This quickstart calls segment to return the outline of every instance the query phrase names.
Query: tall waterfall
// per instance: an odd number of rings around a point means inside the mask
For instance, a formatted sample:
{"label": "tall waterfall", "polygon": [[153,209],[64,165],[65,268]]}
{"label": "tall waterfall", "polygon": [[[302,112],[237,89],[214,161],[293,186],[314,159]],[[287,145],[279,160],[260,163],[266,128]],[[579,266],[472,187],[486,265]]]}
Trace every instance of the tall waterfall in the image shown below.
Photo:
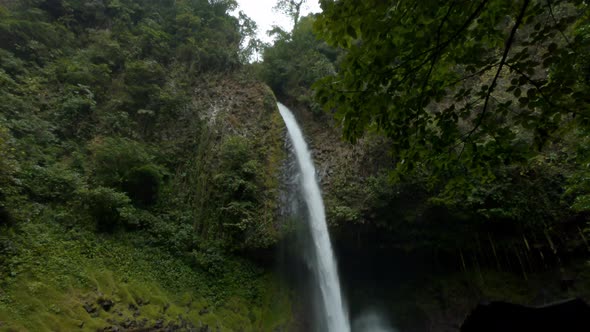
{"label": "tall waterfall", "polygon": [[278,103],[280,113],[284,120],[295,151],[296,157],[301,173],[301,187],[308,212],[308,219],[313,245],[312,249],[314,258],[312,263],[315,280],[318,284],[326,326],[327,332],[350,332],[350,325],[348,316],[341,293],[340,284],[335,260],[326,222],[324,206],[319,186],[316,180],[315,170],[311,156],[301,131],[291,111],[282,104]]}

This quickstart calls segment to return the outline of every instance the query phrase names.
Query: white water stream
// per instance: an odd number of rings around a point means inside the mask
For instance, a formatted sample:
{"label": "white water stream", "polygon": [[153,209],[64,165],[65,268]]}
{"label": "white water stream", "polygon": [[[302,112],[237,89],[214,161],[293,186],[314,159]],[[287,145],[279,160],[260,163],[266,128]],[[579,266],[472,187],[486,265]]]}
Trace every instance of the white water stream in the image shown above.
{"label": "white water stream", "polygon": [[301,186],[308,213],[308,219],[313,245],[313,255],[315,259],[312,263],[316,281],[320,289],[321,305],[326,323],[327,332],[350,332],[351,329],[347,311],[342,297],[336,263],[334,256],[326,222],[324,206],[319,186],[317,182],[315,170],[311,156],[304,138],[295,118],[289,109],[282,104],[278,103],[280,113],[284,120],[295,151],[296,157],[301,173]]}

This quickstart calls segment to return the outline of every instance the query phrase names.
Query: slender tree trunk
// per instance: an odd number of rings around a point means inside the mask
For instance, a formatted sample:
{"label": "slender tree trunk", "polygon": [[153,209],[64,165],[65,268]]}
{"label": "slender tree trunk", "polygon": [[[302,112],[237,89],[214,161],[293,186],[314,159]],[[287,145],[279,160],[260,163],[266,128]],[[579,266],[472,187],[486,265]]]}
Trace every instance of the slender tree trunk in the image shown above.
{"label": "slender tree trunk", "polygon": [[300,0],[299,2],[293,1],[292,2],[292,3],[294,7],[293,19],[294,21],[294,29],[297,25],[300,17],[300,10],[304,0]]}

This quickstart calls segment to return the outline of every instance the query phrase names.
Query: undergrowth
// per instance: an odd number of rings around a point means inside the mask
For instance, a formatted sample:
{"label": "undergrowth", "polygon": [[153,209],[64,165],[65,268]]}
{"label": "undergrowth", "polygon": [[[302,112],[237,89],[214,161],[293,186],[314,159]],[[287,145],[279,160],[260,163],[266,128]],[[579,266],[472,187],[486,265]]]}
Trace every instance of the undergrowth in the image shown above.
{"label": "undergrowth", "polygon": [[[204,271],[190,264],[183,257],[175,257],[163,248],[138,246],[140,233],[124,233],[98,236],[94,233],[75,227],[69,228],[45,218],[21,224],[18,229],[2,230],[0,242],[6,261],[1,271],[0,304],[0,331],[43,331],[98,330],[130,321],[143,321],[144,326],[156,326],[159,322],[165,324],[182,321],[188,322],[197,327],[206,325],[225,331],[269,331],[288,324],[291,313],[289,294],[269,272],[237,258],[227,258],[218,262],[221,266],[211,271]],[[113,301],[113,306],[107,311],[98,304],[104,300]]]}

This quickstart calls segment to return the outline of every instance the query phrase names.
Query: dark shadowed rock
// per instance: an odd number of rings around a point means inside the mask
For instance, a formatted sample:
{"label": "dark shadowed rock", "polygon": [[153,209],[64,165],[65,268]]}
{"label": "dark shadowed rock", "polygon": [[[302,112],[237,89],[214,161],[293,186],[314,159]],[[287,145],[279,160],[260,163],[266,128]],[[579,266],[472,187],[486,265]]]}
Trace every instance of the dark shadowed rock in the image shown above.
{"label": "dark shadowed rock", "polygon": [[137,322],[134,320],[130,320],[132,319],[128,318],[123,322],[122,322],[121,326],[127,329],[132,328],[133,328],[137,327]]}
{"label": "dark shadowed rock", "polygon": [[560,281],[560,287],[563,292],[565,292],[574,287],[576,281],[574,277],[566,275],[567,276],[563,276]]}
{"label": "dark shadowed rock", "polygon": [[142,306],[151,304],[150,303],[149,299],[144,301],[143,299],[139,298],[136,301],[137,305]]}
{"label": "dark shadowed rock", "polygon": [[520,332],[524,331],[545,332],[559,332],[563,331],[572,332],[586,332],[590,331],[590,308],[582,299],[572,299],[551,304],[539,307],[530,307],[503,302],[494,302],[478,305],[466,319],[461,328],[461,332]]}
{"label": "dark shadowed rock", "polygon": [[140,312],[139,308],[135,305],[133,304],[129,304],[128,309],[133,312],[133,317],[137,318],[138,317],[140,316]]}
{"label": "dark shadowed rock", "polygon": [[114,302],[111,300],[102,298],[98,300],[98,304],[102,307],[102,309],[108,312],[114,306]]}
{"label": "dark shadowed rock", "polygon": [[166,327],[165,331],[173,332],[176,331],[180,331],[180,325],[175,322],[171,321],[170,321]]}
{"label": "dark shadowed rock", "polygon": [[87,313],[91,314],[95,313],[97,309],[94,305],[88,303],[84,303],[86,304],[83,304],[83,307]]}

